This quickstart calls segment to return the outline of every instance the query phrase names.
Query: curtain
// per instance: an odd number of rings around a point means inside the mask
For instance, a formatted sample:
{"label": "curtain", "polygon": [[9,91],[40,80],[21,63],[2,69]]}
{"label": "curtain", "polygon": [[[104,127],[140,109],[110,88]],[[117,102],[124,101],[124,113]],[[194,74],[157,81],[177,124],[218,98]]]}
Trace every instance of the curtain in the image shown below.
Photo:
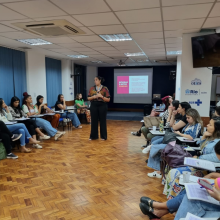
{"label": "curtain", "polygon": [[23,93],[27,91],[26,73],[26,68],[25,53],[21,51],[13,50],[13,59],[14,77],[14,90],[15,96],[17,96],[21,101],[22,102],[23,97]]}
{"label": "curtain", "polygon": [[79,64],[74,64],[74,92],[75,96],[79,93],[81,93],[84,100],[86,101],[87,99],[87,94],[88,96],[87,92],[86,77],[86,70],[87,72],[86,66],[78,65]]}
{"label": "curtain", "polygon": [[61,65],[61,60],[58,60],[50,58],[46,58],[46,77],[47,95],[47,102],[48,106],[54,106],[57,100],[57,96],[62,93],[62,84]]}
{"label": "curtain", "polygon": [[13,50],[7,48],[1,47],[0,48],[0,98],[3,98],[6,104],[9,105],[10,103],[11,98],[14,96],[14,92],[13,65]]}

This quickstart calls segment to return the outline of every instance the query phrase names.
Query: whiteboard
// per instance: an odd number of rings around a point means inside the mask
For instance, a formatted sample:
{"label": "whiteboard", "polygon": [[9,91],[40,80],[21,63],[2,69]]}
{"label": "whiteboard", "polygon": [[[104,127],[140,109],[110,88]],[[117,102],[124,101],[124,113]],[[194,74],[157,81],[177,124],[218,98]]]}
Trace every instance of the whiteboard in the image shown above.
{"label": "whiteboard", "polygon": [[216,88],[216,94],[220,94],[220,77],[217,77]]}

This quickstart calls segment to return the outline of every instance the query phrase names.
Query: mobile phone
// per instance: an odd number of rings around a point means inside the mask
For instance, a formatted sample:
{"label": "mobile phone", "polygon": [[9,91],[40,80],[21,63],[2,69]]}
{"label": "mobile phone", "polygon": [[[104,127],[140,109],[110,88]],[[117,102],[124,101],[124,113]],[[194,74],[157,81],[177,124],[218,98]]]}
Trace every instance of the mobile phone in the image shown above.
{"label": "mobile phone", "polygon": [[198,182],[198,184],[207,189],[213,191],[213,187],[212,184],[208,183],[205,181],[201,179],[199,179]]}

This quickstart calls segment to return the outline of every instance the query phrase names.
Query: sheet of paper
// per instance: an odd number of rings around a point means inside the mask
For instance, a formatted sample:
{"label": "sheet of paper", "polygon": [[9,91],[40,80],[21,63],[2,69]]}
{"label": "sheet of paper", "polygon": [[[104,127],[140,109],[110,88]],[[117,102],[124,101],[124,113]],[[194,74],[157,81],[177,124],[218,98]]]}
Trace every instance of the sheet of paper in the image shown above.
{"label": "sheet of paper", "polygon": [[185,184],[186,191],[188,199],[197,200],[199,200],[207,202],[218,205],[220,206],[220,202],[211,197],[208,193],[205,188],[201,188],[201,186],[199,184],[195,183],[187,183],[189,184]]}
{"label": "sheet of paper", "polygon": [[214,163],[206,160],[197,159],[193,158],[189,158],[188,157],[184,158],[184,164],[190,166],[198,168],[205,169],[212,171],[216,171],[216,169]]}
{"label": "sheet of paper", "polygon": [[20,121],[29,120],[31,118],[17,118],[16,121]]}
{"label": "sheet of paper", "polygon": [[202,220],[202,218],[196,216],[190,213],[187,213],[187,215],[185,219],[186,220]]}
{"label": "sheet of paper", "polygon": [[18,123],[16,122],[8,122],[10,121],[4,123],[7,125],[12,125]]}
{"label": "sheet of paper", "polygon": [[46,115],[51,116],[56,114],[54,113],[47,113],[43,115]]}
{"label": "sheet of paper", "polygon": [[143,123],[145,121],[143,120],[139,121]]}
{"label": "sheet of paper", "polygon": [[[190,176],[190,180],[189,178],[190,183],[197,183],[198,181],[198,179],[203,179],[208,180],[211,184],[214,183],[214,180],[212,179],[203,178],[191,175]],[[181,185],[185,185],[185,183],[183,181],[183,175],[180,175],[179,179],[180,177],[179,181]]]}

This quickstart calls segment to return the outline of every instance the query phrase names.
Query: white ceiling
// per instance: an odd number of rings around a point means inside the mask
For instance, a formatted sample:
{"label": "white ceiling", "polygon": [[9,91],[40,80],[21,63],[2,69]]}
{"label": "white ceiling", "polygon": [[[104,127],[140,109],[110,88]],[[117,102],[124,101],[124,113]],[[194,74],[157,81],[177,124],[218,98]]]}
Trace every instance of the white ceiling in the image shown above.
{"label": "white ceiling", "polygon": [[[28,47],[51,57],[59,59],[71,59],[66,55],[77,55],[81,54],[90,56],[87,58],[79,59],[75,62],[90,65],[96,65],[90,62],[100,60],[104,62],[96,66],[112,66],[116,65],[120,59],[124,60],[127,58],[123,53],[145,52],[146,56],[138,57],[132,57],[126,61],[127,65],[162,65],[159,63],[154,63],[153,60],[170,60],[168,65],[174,60],[176,60],[176,56],[166,56],[166,52],[170,50],[181,50],[182,46],[182,34],[198,32],[203,28],[211,28],[220,27],[220,1],[214,0],[0,0],[0,45],[17,49],[21,47]],[[30,46],[19,42],[15,39],[35,38],[39,37],[12,25],[15,23],[24,22],[54,20],[64,19],[83,30],[86,34],[79,36],[70,35],[55,37],[43,37],[41,38],[53,43],[52,45],[34,46]],[[116,34],[118,33],[129,33],[133,39],[132,41],[116,42],[106,42],[97,35],[104,34]],[[135,60],[146,59],[150,57],[150,62],[138,63]]]}

